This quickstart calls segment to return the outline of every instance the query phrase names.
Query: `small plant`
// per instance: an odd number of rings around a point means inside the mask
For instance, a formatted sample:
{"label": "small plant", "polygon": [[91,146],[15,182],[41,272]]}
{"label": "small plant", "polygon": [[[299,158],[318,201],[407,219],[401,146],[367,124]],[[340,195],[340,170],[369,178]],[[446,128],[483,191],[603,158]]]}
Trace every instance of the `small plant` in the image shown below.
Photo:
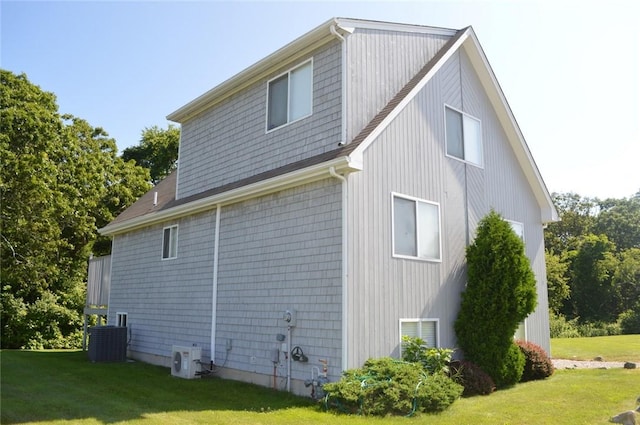
{"label": "small plant", "polygon": [[545,379],[553,374],[555,369],[551,360],[543,348],[533,343],[524,341],[516,341],[517,345],[525,356],[525,365],[521,381],[522,382]]}
{"label": "small plant", "polygon": [[469,361],[464,360],[460,361],[455,361],[451,363],[451,371],[456,381],[464,386],[463,396],[468,397],[478,395],[488,395],[495,391],[496,387],[492,378],[477,365]]}
{"label": "small plant", "polygon": [[445,409],[455,401],[462,393],[463,387],[452,380],[442,372],[429,375],[424,369],[420,363],[410,363],[396,360],[389,357],[367,360],[362,368],[348,370],[344,372],[340,381],[325,384],[323,388],[327,395],[325,399],[325,407],[348,413],[382,416],[389,415],[410,415],[416,412],[439,412]]}
{"label": "small plant", "polygon": [[431,374],[440,372],[449,373],[449,364],[451,361],[454,350],[450,349],[428,347],[423,339],[416,337],[403,336],[402,341],[402,357],[404,361],[410,362],[421,363],[427,372]]}

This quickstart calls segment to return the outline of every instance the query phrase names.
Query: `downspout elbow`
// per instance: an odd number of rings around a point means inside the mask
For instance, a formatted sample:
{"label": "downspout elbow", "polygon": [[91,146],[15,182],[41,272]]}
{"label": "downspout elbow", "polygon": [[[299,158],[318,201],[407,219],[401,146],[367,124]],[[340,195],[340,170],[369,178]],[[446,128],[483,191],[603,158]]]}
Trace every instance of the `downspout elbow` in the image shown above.
{"label": "downspout elbow", "polygon": [[333,25],[330,25],[329,29],[332,35],[336,36],[337,38],[343,42],[345,41],[345,39],[337,30],[336,24],[331,24]]}
{"label": "downspout elbow", "polygon": [[342,175],[338,174],[335,169],[333,166],[329,168],[329,173],[331,176],[336,178],[342,182],[346,182],[346,178]]}

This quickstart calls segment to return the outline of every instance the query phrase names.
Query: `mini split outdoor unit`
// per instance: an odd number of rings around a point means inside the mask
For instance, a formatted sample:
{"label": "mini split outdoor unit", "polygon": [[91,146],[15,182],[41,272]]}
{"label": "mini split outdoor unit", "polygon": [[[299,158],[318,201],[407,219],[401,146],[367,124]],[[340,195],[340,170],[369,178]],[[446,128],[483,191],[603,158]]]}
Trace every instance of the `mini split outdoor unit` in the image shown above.
{"label": "mini split outdoor unit", "polygon": [[189,346],[174,346],[172,348],[172,354],[171,359],[172,363],[171,368],[171,375],[187,379],[193,379],[200,376],[195,374],[199,369],[199,365],[201,358],[201,347]]}

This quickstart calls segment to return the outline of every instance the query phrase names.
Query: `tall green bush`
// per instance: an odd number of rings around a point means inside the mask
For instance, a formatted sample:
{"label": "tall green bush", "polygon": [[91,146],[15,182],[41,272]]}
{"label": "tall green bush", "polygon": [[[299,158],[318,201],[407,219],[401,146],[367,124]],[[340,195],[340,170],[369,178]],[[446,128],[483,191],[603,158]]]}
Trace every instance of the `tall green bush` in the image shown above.
{"label": "tall green bush", "polygon": [[459,347],[463,350],[465,358],[475,363],[492,377],[498,388],[516,384],[522,375],[525,361],[524,356],[514,342],[513,337],[518,326],[534,309],[536,304],[536,283],[529,261],[524,252],[524,244],[511,227],[498,213],[492,211],[479,222],[475,240],[466,250],[468,280],[466,288],[462,295],[461,308],[455,324]]}

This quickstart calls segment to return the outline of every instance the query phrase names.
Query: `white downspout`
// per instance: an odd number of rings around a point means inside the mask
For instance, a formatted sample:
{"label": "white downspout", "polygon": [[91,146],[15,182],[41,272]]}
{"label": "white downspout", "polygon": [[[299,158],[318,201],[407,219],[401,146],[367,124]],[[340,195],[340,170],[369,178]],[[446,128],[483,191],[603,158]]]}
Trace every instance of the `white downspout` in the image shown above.
{"label": "white downspout", "polygon": [[210,357],[212,362],[215,363],[215,345],[216,333],[217,311],[218,274],[219,243],[220,223],[221,205],[217,203],[215,226],[214,246],[213,269],[212,301],[211,333],[211,338],[210,345],[211,353]]}
{"label": "white downspout", "polygon": [[347,132],[347,85],[348,81],[347,76],[347,68],[346,64],[347,46],[346,39],[338,32],[335,24],[330,25],[330,32],[341,41],[342,56],[341,71],[341,80],[342,84],[341,91],[341,105],[342,109],[341,118],[341,137],[338,146],[343,146],[346,144]]}
{"label": "white downspout", "polygon": [[347,326],[348,322],[348,237],[347,233],[348,229],[348,183],[346,177],[337,173],[334,167],[330,167],[329,171],[330,175],[336,178],[342,182],[342,209],[341,213],[342,217],[342,320],[342,354],[341,365],[342,371],[347,370],[348,366],[348,330]]}

